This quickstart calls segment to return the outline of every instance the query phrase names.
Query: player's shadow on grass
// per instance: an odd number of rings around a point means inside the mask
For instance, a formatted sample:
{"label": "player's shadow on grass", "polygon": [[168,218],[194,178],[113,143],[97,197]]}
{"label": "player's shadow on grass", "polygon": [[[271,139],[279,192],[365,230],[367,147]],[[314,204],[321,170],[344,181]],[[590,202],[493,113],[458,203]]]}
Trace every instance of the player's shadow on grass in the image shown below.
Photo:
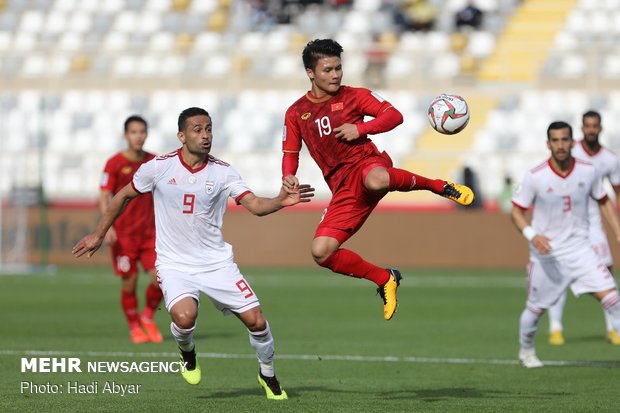
{"label": "player's shadow on grass", "polygon": [[[220,391],[206,394],[196,397],[200,399],[229,399],[244,396],[264,396],[264,390],[257,385],[256,387],[235,389],[228,391]],[[367,393],[363,391],[345,390],[335,390],[331,388],[320,386],[305,386],[292,388],[286,387],[285,389],[289,398],[299,398],[312,393]]]}
{"label": "player's shadow on grass", "polygon": [[466,398],[496,398],[513,397],[512,393],[503,391],[489,390],[484,391],[476,388],[460,388],[455,388],[425,389],[409,390],[401,390],[390,392],[383,392],[380,394],[381,398],[388,399],[410,399],[415,398],[427,402],[434,402],[444,400],[450,398],[457,398],[461,399]]}
{"label": "player's shadow on grass", "polygon": [[571,336],[567,338],[567,343],[582,343],[599,342],[604,344],[608,343],[603,334],[599,334],[601,335],[590,335],[573,337]]}

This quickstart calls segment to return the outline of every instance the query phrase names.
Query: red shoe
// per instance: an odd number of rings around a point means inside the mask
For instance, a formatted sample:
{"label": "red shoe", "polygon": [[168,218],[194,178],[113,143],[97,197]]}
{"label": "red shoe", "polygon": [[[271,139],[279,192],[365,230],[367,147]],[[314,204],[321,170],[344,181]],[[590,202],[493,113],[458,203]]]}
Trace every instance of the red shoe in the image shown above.
{"label": "red shoe", "polygon": [[133,343],[140,344],[149,342],[149,336],[138,326],[135,327],[131,329],[130,330],[130,338]]}
{"label": "red shoe", "polygon": [[163,338],[157,327],[157,326],[153,320],[149,320],[144,318],[145,317],[140,317],[140,323],[143,329],[145,330],[149,340],[154,343],[159,343],[163,342]]}

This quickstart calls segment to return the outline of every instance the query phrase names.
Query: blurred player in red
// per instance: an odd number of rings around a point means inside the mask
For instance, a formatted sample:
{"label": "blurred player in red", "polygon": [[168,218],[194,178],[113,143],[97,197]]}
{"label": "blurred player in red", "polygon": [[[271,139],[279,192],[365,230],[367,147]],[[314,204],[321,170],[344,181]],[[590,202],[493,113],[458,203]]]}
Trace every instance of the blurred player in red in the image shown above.
{"label": "blurred player in red", "polygon": [[[284,187],[292,192],[296,191],[299,184],[296,174],[303,141],[312,157],[320,168],[333,196],[316,231],[311,248],[312,255],[316,263],[337,273],[370,280],[378,286],[377,290],[384,302],[384,318],[390,321],[397,307],[396,291],[402,277],[398,270],[380,268],[368,262],[351,250],[340,248],[342,244],[358,231],[380,200],[390,191],[401,191],[428,190],[463,205],[470,205],[475,196],[469,187],[449,183],[441,179],[431,179],[394,167],[387,153],[379,151],[368,136],[389,131],[402,123],[403,117],[401,113],[376,93],[364,88],[355,88],[341,85],[343,71],[340,57],[343,50],[340,44],[330,39],[317,39],[308,43],[303,51],[302,56],[307,75],[311,83],[311,90],[293,104],[286,112],[283,136],[283,153],[282,170]],[[364,122],[365,115],[375,119]]]}
{"label": "blurred player in red", "polygon": [[[115,273],[122,278],[121,293],[121,305],[129,326],[131,340],[135,343],[162,342],[162,336],[153,320],[153,316],[162,298],[162,293],[156,280],[155,262],[156,258],[155,245],[155,227],[152,195],[148,194],[129,203],[121,215],[107,233],[105,239],[110,246]],[[127,148],[107,160],[101,179],[99,204],[101,213],[105,212],[113,196],[130,182],[138,168],[144,163],[156,157],[142,149],[147,137],[147,123],[142,117],[134,115],[126,119],[124,126],[124,136],[127,142]],[[139,315],[138,310],[138,302],[136,292],[139,271],[138,261],[152,278],[146,290],[145,297],[145,306]]]}

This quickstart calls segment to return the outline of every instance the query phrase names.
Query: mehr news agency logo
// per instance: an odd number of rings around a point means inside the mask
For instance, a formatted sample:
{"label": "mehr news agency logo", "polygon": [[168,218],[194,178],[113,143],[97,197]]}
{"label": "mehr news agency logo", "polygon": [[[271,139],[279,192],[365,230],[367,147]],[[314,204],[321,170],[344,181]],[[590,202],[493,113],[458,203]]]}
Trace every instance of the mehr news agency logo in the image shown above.
{"label": "mehr news agency logo", "polygon": [[[74,357],[33,357],[31,358],[21,358],[21,373],[80,373],[84,372],[104,374],[117,373],[181,373],[185,371],[186,363],[181,361],[160,362],[156,361],[131,362],[127,361],[90,361],[83,364],[80,358]],[[76,380],[72,380],[61,383],[52,383],[48,381],[44,383],[38,383],[22,380],[20,384],[20,394],[114,394],[122,396],[140,393],[142,384],[122,384],[112,380],[100,381],[92,381],[85,383]]]}

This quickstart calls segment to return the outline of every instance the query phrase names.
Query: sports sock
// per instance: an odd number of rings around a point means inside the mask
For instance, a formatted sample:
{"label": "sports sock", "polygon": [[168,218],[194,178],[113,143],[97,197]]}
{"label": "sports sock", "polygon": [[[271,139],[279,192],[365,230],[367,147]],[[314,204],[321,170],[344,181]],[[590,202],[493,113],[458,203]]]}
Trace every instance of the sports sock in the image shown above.
{"label": "sports sock", "polygon": [[557,331],[563,331],[562,317],[567,295],[565,290],[558,300],[552,306],[548,308],[549,326],[550,332]]}
{"label": "sports sock", "polygon": [[160,288],[152,283],[150,283],[147,288],[145,292],[145,306],[141,312],[141,316],[148,320],[152,320],[154,312],[157,308],[163,296],[163,294]]}
{"label": "sports sock", "polygon": [[334,272],[349,276],[366,279],[372,281],[379,286],[385,284],[389,279],[389,274],[387,270],[376,266],[366,261],[353,251],[341,248],[333,253],[319,265],[328,268]]}
{"label": "sports sock", "polygon": [[275,349],[274,340],[270,330],[268,321],[264,330],[252,332],[248,330],[249,334],[249,339],[251,346],[255,349],[257,358],[260,366],[261,374],[266,377],[272,377],[275,375],[274,362]]}
{"label": "sports sock", "polygon": [[606,295],[601,301],[603,307],[607,313],[610,319],[612,326],[616,331],[620,332],[620,295],[617,290]]}
{"label": "sports sock", "polygon": [[387,171],[389,175],[389,182],[388,191],[394,191],[407,192],[415,190],[429,190],[435,193],[441,193],[446,182],[440,179],[430,179],[402,169],[390,167]]}
{"label": "sports sock", "polygon": [[606,331],[609,332],[615,330],[612,323],[611,318],[608,313],[609,312],[605,311],[603,312],[606,326]]}
{"label": "sports sock", "polygon": [[527,305],[520,317],[519,332],[519,343],[521,348],[534,348],[534,340],[543,310],[535,308]]}
{"label": "sports sock", "polygon": [[135,292],[128,292],[121,290],[121,305],[126,318],[130,329],[134,328],[139,327],[138,319],[137,304],[137,298]]}
{"label": "sports sock", "polygon": [[195,329],[195,325],[188,329],[184,329],[179,327],[173,322],[171,322],[170,327],[171,332],[177,344],[180,349],[186,352],[192,351],[195,347],[193,340]]}

